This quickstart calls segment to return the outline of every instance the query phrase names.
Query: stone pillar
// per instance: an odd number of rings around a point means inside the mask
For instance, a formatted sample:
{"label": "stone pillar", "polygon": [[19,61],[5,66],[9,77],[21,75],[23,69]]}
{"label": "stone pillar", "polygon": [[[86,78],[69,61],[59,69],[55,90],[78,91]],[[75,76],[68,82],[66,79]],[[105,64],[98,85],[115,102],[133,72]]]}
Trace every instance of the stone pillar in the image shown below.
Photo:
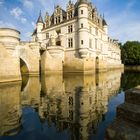
{"label": "stone pillar", "polygon": [[29,46],[32,50],[35,55],[36,53],[36,57],[37,55],[40,60],[40,44],[36,42],[30,42]]}

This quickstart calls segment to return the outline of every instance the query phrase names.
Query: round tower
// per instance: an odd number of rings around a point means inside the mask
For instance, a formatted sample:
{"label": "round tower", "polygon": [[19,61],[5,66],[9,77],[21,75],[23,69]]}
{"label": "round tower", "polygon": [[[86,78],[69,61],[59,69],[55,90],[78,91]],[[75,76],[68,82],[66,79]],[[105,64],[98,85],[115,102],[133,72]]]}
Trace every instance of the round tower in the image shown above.
{"label": "round tower", "polygon": [[42,30],[44,25],[43,20],[41,14],[41,10],[36,24],[37,26],[37,38],[38,42],[42,42]]}
{"label": "round tower", "polygon": [[78,24],[79,32],[78,30],[79,42],[79,52],[82,58],[83,58],[87,57],[88,53],[89,43],[89,38],[88,27],[89,29],[88,20],[88,7],[89,1],[87,0],[78,0]]}
{"label": "round tower", "polygon": [[2,43],[10,54],[14,54],[12,53],[14,52],[17,45],[19,45],[20,41],[20,32],[14,29],[8,28],[0,28],[0,43]]}

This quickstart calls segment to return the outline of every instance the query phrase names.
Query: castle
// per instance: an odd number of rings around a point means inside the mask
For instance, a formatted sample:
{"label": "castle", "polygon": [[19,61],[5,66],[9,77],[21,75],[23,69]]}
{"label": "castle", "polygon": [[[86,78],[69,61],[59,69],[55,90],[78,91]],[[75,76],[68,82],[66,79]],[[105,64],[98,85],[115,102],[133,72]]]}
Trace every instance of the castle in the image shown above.
{"label": "castle", "polygon": [[99,15],[95,6],[88,0],[79,0],[74,4],[69,0],[67,7],[65,12],[60,6],[56,6],[54,11],[51,16],[46,12],[45,18],[44,22],[40,14],[38,19],[36,28],[33,33],[32,37],[32,41],[39,42],[42,44],[41,50],[46,49],[48,51],[43,54],[45,58],[49,58],[46,63],[46,67],[55,63],[55,67],[50,66],[49,70],[46,68],[44,69],[50,71],[55,70],[61,70],[65,72],[76,72],[99,71],[103,71],[109,69],[122,67],[121,63],[121,59],[120,48],[117,41],[113,40],[108,37],[108,26],[104,18]]}
{"label": "castle", "polygon": [[54,12],[50,17],[48,13],[46,13],[44,21],[40,12],[36,25],[36,27],[32,35],[32,40],[28,42],[24,42],[20,40],[20,32],[14,29],[8,28],[0,28],[0,81],[19,80],[21,76],[21,72],[30,74],[39,74],[41,70],[41,74],[54,73],[66,73],[71,72],[84,73],[93,73],[105,71],[118,68],[123,68],[121,61],[121,55],[120,48],[118,44],[117,40],[113,40],[108,37],[108,26],[104,18],[98,14],[96,7],[88,0],[79,0],[74,4],[69,0],[67,7],[65,12],[60,6],[56,6]]}

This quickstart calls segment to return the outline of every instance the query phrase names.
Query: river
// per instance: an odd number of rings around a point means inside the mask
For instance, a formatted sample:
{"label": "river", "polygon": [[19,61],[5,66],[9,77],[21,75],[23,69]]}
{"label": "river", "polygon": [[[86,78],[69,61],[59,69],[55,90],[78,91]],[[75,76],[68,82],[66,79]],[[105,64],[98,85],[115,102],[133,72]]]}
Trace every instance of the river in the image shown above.
{"label": "river", "polygon": [[128,89],[136,86],[140,84],[140,73],[136,73],[128,72],[123,73],[118,70],[107,72],[94,75],[68,74],[61,75],[59,74],[52,74],[44,76],[22,76],[22,82],[4,83],[0,83],[0,140],[101,140],[105,139],[107,126],[115,119],[116,115],[116,107],[124,102],[124,91]]}

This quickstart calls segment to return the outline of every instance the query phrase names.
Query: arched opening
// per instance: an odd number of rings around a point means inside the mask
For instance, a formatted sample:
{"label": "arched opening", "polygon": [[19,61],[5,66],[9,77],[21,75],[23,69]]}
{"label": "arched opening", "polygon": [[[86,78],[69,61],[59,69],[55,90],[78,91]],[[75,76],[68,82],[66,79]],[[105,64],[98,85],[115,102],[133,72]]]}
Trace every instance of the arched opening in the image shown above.
{"label": "arched opening", "polygon": [[21,73],[22,81],[21,91],[23,91],[27,84],[29,79],[29,75],[27,74],[29,74],[29,70],[26,64],[23,60],[23,59],[20,58],[20,69]]}
{"label": "arched opening", "polygon": [[100,72],[99,71],[99,57],[96,57],[95,67],[96,69],[96,73]]}
{"label": "arched opening", "polygon": [[29,70],[25,62],[20,58],[20,67],[21,75],[28,75],[29,74]]}

